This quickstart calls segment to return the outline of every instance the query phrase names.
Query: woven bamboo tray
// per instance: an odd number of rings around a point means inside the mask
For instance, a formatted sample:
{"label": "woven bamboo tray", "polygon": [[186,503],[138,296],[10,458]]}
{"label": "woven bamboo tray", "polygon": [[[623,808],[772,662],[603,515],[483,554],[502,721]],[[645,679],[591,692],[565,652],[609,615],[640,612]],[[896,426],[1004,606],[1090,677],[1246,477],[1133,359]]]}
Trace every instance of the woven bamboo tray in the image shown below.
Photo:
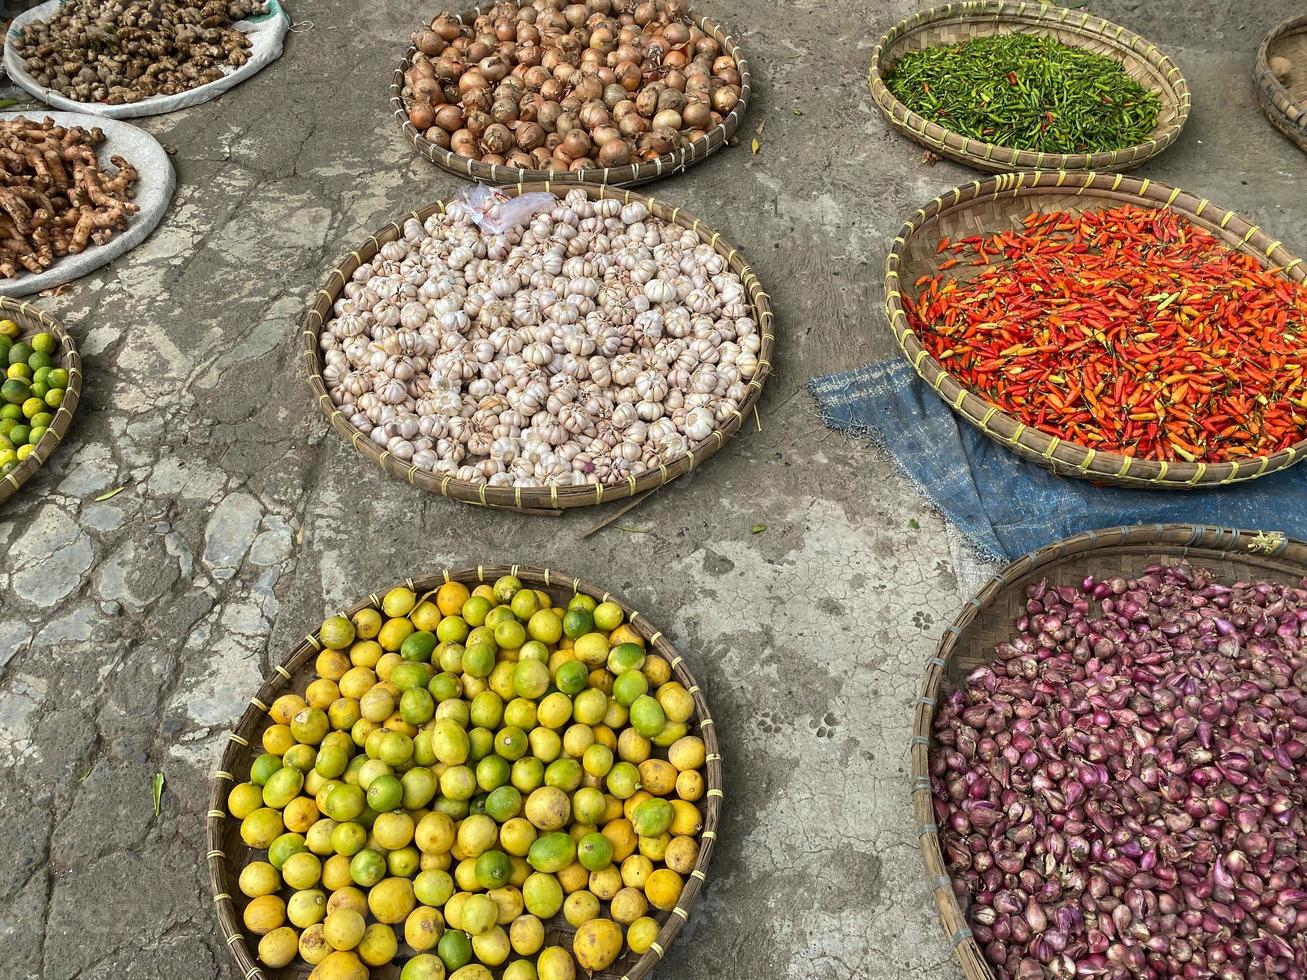
{"label": "woven bamboo tray", "polygon": [[[1127,457],[1065,441],[1029,427],[961,384],[926,350],[908,324],[903,299],[914,303],[917,291],[913,284],[923,275],[934,275],[945,256],[936,253],[938,240],[1018,227],[1031,211],[1094,210],[1129,203],[1149,208],[1167,207],[1210,231],[1230,247],[1256,256],[1265,265],[1279,267],[1293,282],[1307,281],[1307,265],[1246,219],[1185,191],[1145,179],[1110,174],[1049,172],[998,175],[953,189],[915,212],[899,231],[886,261],[886,314],[902,352],[923,379],[963,418],[1022,457],[1062,475],[1117,485],[1153,489],[1187,489],[1222,485],[1256,478],[1289,467],[1307,453],[1307,438],[1274,455],[1229,462],[1170,462]],[[981,271],[960,265],[961,277]]]}
{"label": "woven bamboo tray", "polygon": [[[429,141],[411,124],[403,95],[406,79],[416,48],[411,45],[393,76],[390,88],[390,103],[395,116],[409,142],[434,164],[459,176],[482,182],[501,184],[521,184],[549,180],[564,186],[586,183],[606,184],[616,186],[635,186],[686,170],[727,144],[736,132],[747,108],[751,92],[751,73],[747,59],[734,39],[715,21],[690,11],[689,20],[719,43],[724,53],[735,59],[741,78],[741,95],[737,106],[706,136],[685,147],[651,161],[612,168],[592,168],[567,172],[518,168],[489,164],[456,154]],[[493,0],[456,17],[463,24],[471,23],[481,13],[494,5]]]}
{"label": "woven bamboo tray", "polygon": [[1215,569],[1224,581],[1258,579],[1297,585],[1307,573],[1307,543],[1278,534],[1179,524],[1158,524],[1088,532],[1044,547],[1006,566],[979,591],[945,629],[936,656],[929,661],[915,710],[911,745],[913,806],[923,860],[942,925],[969,980],[994,980],[995,975],[972,934],[951,882],[934,819],[929,777],[929,757],[935,708],[965,681],[972,670],[993,660],[995,644],[1012,638],[1015,620],[1025,613],[1025,585],[1047,577],[1051,584],[1078,585],[1086,574],[1134,576],[1153,563],[1183,560]]}
{"label": "woven bamboo tray", "polygon": [[[994,172],[1021,170],[1125,170],[1138,166],[1176,141],[1191,109],[1189,87],[1177,66],[1156,45],[1123,27],[1081,11],[1044,3],[999,0],[969,0],[928,9],[896,24],[873,49],[869,78],[873,99],[892,127],[937,154],[974,168]],[[1109,152],[1068,154],[1038,152],[988,143],[962,136],[908,109],[885,85],[884,74],[904,53],[937,45],[956,43],[976,36],[1018,32],[1052,36],[1061,42],[1121,60],[1128,75],[1161,97],[1158,122],[1147,142]]]}
{"label": "woven bamboo tray", "polygon": [[80,398],[82,375],[81,360],[74,340],[59,322],[29,302],[0,296],[0,317],[14,320],[22,330],[20,336],[24,339],[43,331],[53,334],[59,342],[59,363],[69,374],[69,381],[62,404],[54,413],[53,420],[44,436],[31,454],[0,481],[0,504],[4,503],[42,466],[62,440],[70,426]]}
{"label": "woven bamboo tray", "polygon": [[539,488],[493,487],[433,474],[401,461],[377,446],[351,423],[332,401],[321,373],[323,364],[317,338],[329,318],[335,300],[355,270],[376,255],[382,245],[402,236],[402,223],[411,217],[421,221],[444,209],[456,199],[438,201],[379,230],[331,271],[321,289],[316,293],[302,322],[303,356],[311,387],[318,403],[334,429],[347,438],[356,449],[387,472],[427,491],[482,506],[555,516],[567,508],[595,505],[631,496],[659,487],[705,461],[739,430],[755,407],[771,368],[774,320],[769,297],[754,273],[733,245],[684,211],[656,199],[607,186],[563,184],[547,181],[502,188],[508,196],[537,191],[553,191],[561,195],[579,188],[595,200],[612,199],[645,204],[653,215],[696,232],[723,257],[745,286],[762,338],[758,371],[747,384],[748,395],[732,418],[684,455],[616,484]]}
{"label": "woven bamboo tray", "polygon": [[[1286,20],[1275,28],[1263,41],[1259,47],[1254,68],[1254,79],[1262,111],[1274,126],[1296,143],[1302,150],[1307,151],[1307,13]],[[1288,58],[1295,67],[1287,85],[1279,80],[1270,70],[1269,59],[1277,55]]]}
{"label": "woven bamboo tray", "polygon": [[[682,658],[660,630],[618,596],[560,571],[521,565],[480,565],[432,574],[402,583],[422,597],[448,581],[459,581],[471,587],[510,574],[564,603],[577,592],[620,605],[628,621],[646,639],[647,647],[663,656],[672,667],[673,675],[691,693],[696,708],[690,723],[706,744],[706,791],[702,807],[704,819],[696,868],[687,876],[679,904],[668,913],[651,908],[647,912],[662,925],[655,945],[641,957],[628,950],[607,970],[594,975],[592,980],[642,980],[656,967],[688,918],[703,887],[717,837],[724,795],[721,758],[714,724],[706,698]],[[301,692],[316,675],[315,659],[321,647],[316,635],[309,635],[296,646],[287,660],[273,669],[231,732],[218,770],[213,776],[206,825],[207,860],[214,902],[223,937],[235,958],[242,980],[303,980],[312,970],[302,962],[277,970],[261,967],[243,930],[243,910],[248,901],[238,887],[239,872],[249,861],[261,859],[264,852],[249,849],[240,838],[240,823],[227,814],[227,798],[234,783],[248,780],[251,765],[261,752],[261,736],[268,723],[268,708],[282,693]],[[561,944],[570,949],[574,930],[560,914],[546,924],[546,945]],[[380,608],[382,593],[373,593],[343,612],[347,617],[366,607]],[[371,969],[371,980],[395,980],[401,972],[397,964]],[[401,941],[399,960],[413,955]]]}

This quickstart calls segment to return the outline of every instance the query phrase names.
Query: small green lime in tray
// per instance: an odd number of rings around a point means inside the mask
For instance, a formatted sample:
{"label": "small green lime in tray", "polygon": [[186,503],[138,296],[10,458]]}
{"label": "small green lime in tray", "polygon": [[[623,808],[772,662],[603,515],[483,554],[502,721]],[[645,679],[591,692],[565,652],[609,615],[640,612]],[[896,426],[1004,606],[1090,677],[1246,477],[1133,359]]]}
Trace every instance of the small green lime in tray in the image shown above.
{"label": "small green lime in tray", "polygon": [[0,363],[4,368],[4,380],[0,384],[0,477],[7,475],[33,452],[44,436],[64,398],[69,381],[69,373],[58,365],[58,342],[53,334],[44,331],[20,340],[20,328],[12,319],[0,320]]}

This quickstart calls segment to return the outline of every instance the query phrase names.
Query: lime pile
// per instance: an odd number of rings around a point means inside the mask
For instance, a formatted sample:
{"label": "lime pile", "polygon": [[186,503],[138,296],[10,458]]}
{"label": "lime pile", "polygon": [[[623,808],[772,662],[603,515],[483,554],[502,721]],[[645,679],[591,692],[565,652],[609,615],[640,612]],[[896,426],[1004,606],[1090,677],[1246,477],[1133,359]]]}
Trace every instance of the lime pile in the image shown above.
{"label": "lime pile", "polygon": [[20,326],[11,319],[0,320],[0,362],[6,366],[5,379],[0,385],[0,477],[7,475],[32,453],[45,434],[64,398],[69,379],[68,371],[58,366],[58,341],[52,334],[43,332],[19,341]]}
{"label": "lime pile", "polygon": [[[240,871],[245,927],[257,936],[260,961],[276,969],[300,959],[314,966],[311,980],[368,980],[368,968],[405,960],[401,980],[568,980],[609,967],[627,948],[641,955],[658,940],[657,912],[674,910],[698,858],[706,746],[689,728],[695,700],[614,603],[578,594],[560,609],[547,594],[508,576],[473,590],[452,581],[420,599],[410,588],[394,588],[377,607],[324,621],[315,679],[302,693],[278,697],[247,781],[233,787],[227,803],[248,847],[267,853]],[[576,930],[571,949],[546,943],[546,929],[556,916]]]}

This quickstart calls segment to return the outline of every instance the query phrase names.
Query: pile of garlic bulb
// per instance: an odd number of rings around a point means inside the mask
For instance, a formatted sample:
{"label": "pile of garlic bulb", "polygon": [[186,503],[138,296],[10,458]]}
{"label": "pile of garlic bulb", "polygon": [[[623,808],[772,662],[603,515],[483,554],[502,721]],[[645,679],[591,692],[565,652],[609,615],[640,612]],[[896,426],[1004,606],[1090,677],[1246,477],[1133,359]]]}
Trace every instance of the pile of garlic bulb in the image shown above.
{"label": "pile of garlic bulb", "polygon": [[593,199],[575,189],[524,224],[495,235],[483,232],[460,201],[424,222],[409,218],[401,235],[354,271],[320,336],[324,380],[335,405],[379,447],[423,471],[492,486],[539,487],[618,483],[693,451],[738,412],[759,366],[762,337],[744,286],[727,261],[693,231],[655,218],[643,203]]}

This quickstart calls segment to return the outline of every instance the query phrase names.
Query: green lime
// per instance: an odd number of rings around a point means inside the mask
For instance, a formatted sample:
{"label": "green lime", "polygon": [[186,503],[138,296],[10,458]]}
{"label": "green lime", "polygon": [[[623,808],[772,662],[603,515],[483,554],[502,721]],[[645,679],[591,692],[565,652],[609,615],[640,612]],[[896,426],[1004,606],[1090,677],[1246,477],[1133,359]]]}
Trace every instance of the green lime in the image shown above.
{"label": "green lime", "polygon": [[593,787],[583,787],[574,794],[572,805],[574,818],[579,823],[589,825],[597,825],[601,819],[606,809],[607,802],[602,791]]}
{"label": "green lime", "polygon": [[44,384],[48,386],[48,378],[52,368],[48,367],[43,367],[33,371],[33,384]]}
{"label": "green lime", "polygon": [[447,672],[442,672],[431,679],[428,685],[428,690],[434,700],[438,704],[452,699],[461,698],[463,688],[462,683],[457,675]]}
{"label": "green lime", "polygon": [[360,852],[366,844],[368,833],[366,828],[362,824],[350,821],[337,824],[331,833],[331,844],[334,851],[342,856],[351,857]]}
{"label": "green lime", "polygon": [[672,806],[667,800],[655,797],[644,801],[636,807],[632,816],[632,823],[637,834],[642,837],[656,837],[668,830],[675,814]]}
{"label": "green lime", "polygon": [[364,792],[358,785],[342,783],[331,790],[324,801],[324,812],[329,818],[342,822],[356,820],[363,812],[367,803]]}
{"label": "green lime", "polygon": [[584,774],[581,765],[577,760],[570,758],[560,758],[553,762],[546,768],[545,779],[545,785],[556,787],[570,793],[576,790],[581,784]]}
{"label": "green lime", "polygon": [[45,380],[48,385],[53,389],[62,389],[67,387],[69,380],[69,374],[67,370],[62,368],[51,368]]}
{"label": "green lime", "polygon": [[499,647],[506,650],[515,650],[519,648],[526,642],[527,636],[525,629],[520,622],[513,620],[500,623],[494,629],[494,638]]}
{"label": "green lime", "polygon": [[462,669],[468,675],[477,678],[484,678],[489,676],[495,665],[497,649],[492,642],[474,642],[465,649],[462,656]]}
{"label": "green lime", "polygon": [[513,865],[508,856],[501,851],[491,850],[480,855],[476,860],[474,872],[477,884],[488,891],[505,886],[510,881],[513,871]]}
{"label": "green lime", "polygon": [[21,407],[21,403],[7,403],[0,405],[0,419],[6,420],[19,421],[23,419]]}
{"label": "green lime", "polygon": [[48,369],[54,366],[54,362],[50,355],[35,350],[27,359],[27,364],[34,372],[42,368]]}
{"label": "green lime", "polygon": [[292,746],[282,757],[283,766],[295,769],[302,773],[306,773],[314,768],[318,752],[312,746],[297,744]]}
{"label": "green lime", "polygon": [[473,952],[470,938],[463,931],[447,930],[442,936],[437,947],[438,956],[450,974],[460,969],[472,960]]}
{"label": "green lime", "polygon": [[39,445],[47,430],[44,426],[35,426],[31,428],[29,436],[29,444],[34,446]]}
{"label": "green lime", "polygon": [[24,380],[17,378],[11,378],[0,384],[0,396],[5,402],[19,406],[30,397],[30,385]]}
{"label": "green lime", "polygon": [[500,605],[492,608],[487,614],[484,624],[479,629],[493,635],[494,629],[503,623],[517,621],[509,605]]}
{"label": "green lime", "polygon": [[470,708],[470,719],[474,726],[493,729],[499,726],[503,718],[503,701],[495,692],[487,690],[480,693],[472,700]]}
{"label": "green lime", "polygon": [[522,583],[516,576],[510,575],[501,576],[494,584],[493,589],[496,600],[503,604],[510,603],[515,595],[523,588]]}
{"label": "green lime", "polygon": [[624,614],[620,606],[611,601],[598,604],[593,611],[595,625],[597,629],[609,633],[622,623]]}
{"label": "green lime", "polygon": [[537,871],[552,874],[563,870],[577,858],[576,842],[566,833],[558,831],[543,834],[532,844],[528,853],[527,862]]}
{"label": "green lime", "polygon": [[434,716],[435,708],[435,703],[430,693],[423,687],[415,687],[403,692],[400,701],[400,713],[404,721],[415,726],[423,724]]}
{"label": "green lime", "polygon": [[387,869],[386,859],[380,851],[369,848],[365,848],[354,855],[350,862],[350,872],[351,878],[356,885],[365,888],[370,888],[381,880],[385,876]]}
{"label": "green lime", "polygon": [[463,642],[469,634],[469,624],[460,616],[447,616],[441,620],[436,629],[436,635],[441,642]]}
{"label": "green lime", "polygon": [[513,673],[513,684],[515,693],[521,698],[536,699],[542,697],[548,689],[550,682],[550,676],[548,668],[545,664],[535,660],[527,660],[518,662]]}
{"label": "green lime", "polygon": [[487,615],[493,607],[492,603],[483,596],[473,595],[466,600],[461,611],[461,615],[464,621],[471,626],[475,627],[483,625]]}
{"label": "green lime", "polygon": [[453,894],[454,890],[454,883],[448,872],[436,869],[428,869],[419,873],[414,881],[414,892],[419,902],[430,907],[442,908]]}
{"label": "green lime", "polygon": [[416,765],[400,778],[403,788],[403,797],[402,808],[409,810],[415,810],[427,806],[435,796],[437,789],[437,781],[430,769]]}
{"label": "green lime", "polygon": [[446,966],[438,956],[428,953],[421,953],[406,962],[400,974],[399,980],[443,980],[446,976]]}
{"label": "green lime", "polygon": [[405,765],[413,757],[414,747],[412,738],[404,733],[395,731],[388,731],[382,736],[379,755],[380,760],[394,767]]}
{"label": "green lime", "polygon": [[555,683],[559,690],[568,695],[577,695],[584,691],[588,685],[589,673],[585,665],[578,660],[568,660],[559,665],[555,674]]}
{"label": "green lime", "polygon": [[525,660],[534,660],[547,665],[550,657],[549,647],[539,640],[532,639],[525,642],[518,652],[519,662]]}
{"label": "green lime", "polygon": [[567,610],[563,620],[563,631],[566,636],[574,640],[594,630],[594,621],[593,616],[589,609],[578,607],[572,607]]}
{"label": "green lime", "polygon": [[509,761],[515,761],[522,758],[527,752],[529,745],[526,734],[520,728],[506,727],[494,735],[494,752]]}
{"label": "green lime", "polygon": [[561,910],[564,902],[564,895],[561,885],[551,873],[534,873],[527,878],[522,888],[524,903],[527,911],[543,921],[548,921]]}
{"label": "green lime", "polygon": [[296,833],[284,833],[277,837],[268,847],[268,861],[279,870],[292,855],[307,851],[306,839],[303,835]]}
{"label": "green lime", "polygon": [[44,355],[51,355],[57,350],[57,340],[53,335],[47,332],[40,332],[33,336],[30,341],[31,350]]}
{"label": "green lime", "polygon": [[639,670],[628,670],[617,677],[613,685],[613,695],[620,705],[629,707],[640,697],[647,694],[649,687],[647,679]]}
{"label": "green lime", "polygon": [[43,410],[33,416],[30,420],[30,425],[34,428],[46,428],[53,422],[53,414],[47,411]]}
{"label": "green lime", "polygon": [[65,392],[63,388],[52,388],[44,395],[44,400],[48,408],[57,408],[61,406],[64,400]]}
{"label": "green lime", "polygon": [[[8,352],[14,342],[10,336],[0,333],[0,362],[7,363]],[[12,322],[13,321],[0,321],[0,324]]]}
{"label": "green lime", "polygon": [[633,796],[640,788],[640,777],[637,768],[631,763],[623,761],[615,764],[609,772],[606,778],[606,785],[613,796],[620,800],[626,800]]}
{"label": "green lime", "polygon": [[630,721],[633,728],[646,738],[653,738],[662,733],[666,725],[666,717],[663,709],[659,702],[646,694],[639,697],[633,702],[630,708]]}
{"label": "green lime", "polygon": [[533,615],[541,609],[540,598],[534,590],[528,589],[521,589],[511,599],[509,606],[516,618],[523,622],[529,621]]}
{"label": "green lime", "polygon": [[250,781],[260,786],[264,786],[271,777],[283,767],[282,761],[278,756],[265,752],[256,759],[251,767]]}
{"label": "green lime", "polygon": [[525,757],[516,761],[512,766],[511,779],[512,785],[522,793],[528,794],[543,785],[545,767],[542,761],[533,757]]}
{"label": "green lime", "polygon": [[587,871],[599,871],[611,865],[613,857],[613,846],[610,840],[601,833],[593,832],[583,837],[578,844],[578,860]]}
{"label": "green lime", "polygon": [[501,825],[520,814],[522,810],[522,795],[516,788],[510,785],[501,785],[489,793],[485,802],[485,813]]}
{"label": "green lime", "polygon": [[476,768],[477,785],[485,792],[490,793],[508,783],[511,772],[511,767],[509,762],[500,756],[492,754],[486,756],[479,761]]}
{"label": "green lime", "polygon": [[7,435],[8,439],[16,446],[26,445],[30,442],[31,428],[25,424],[18,424],[13,427]]}
{"label": "green lime", "polygon": [[475,727],[468,732],[470,748],[469,757],[471,761],[477,762],[493,753],[495,748],[495,733],[484,727]]}
{"label": "green lime", "polygon": [[516,697],[506,705],[504,711],[503,723],[507,726],[520,728],[524,731],[529,732],[538,726],[536,701],[523,697]]}
{"label": "green lime", "polygon": [[405,638],[400,647],[400,656],[407,661],[414,661],[429,662],[438,642],[435,634],[425,630],[421,630],[410,634]]}
{"label": "green lime", "polygon": [[12,428],[19,424],[16,420],[9,418],[0,418],[0,435],[7,439],[8,435]]}
{"label": "green lime", "polygon": [[598,604],[598,600],[591,596],[581,593],[577,593],[571,599],[568,604],[568,609],[581,609],[592,613]]}
{"label": "green lime", "polygon": [[400,807],[403,801],[403,787],[400,780],[392,774],[379,776],[371,781],[366,792],[367,805],[375,812],[380,813],[392,811]]}
{"label": "green lime", "polygon": [[390,679],[390,683],[403,692],[416,688],[425,688],[433,675],[431,664],[420,661],[401,661],[392,668]]}
{"label": "green lime", "polygon": [[51,390],[45,381],[33,379],[30,388],[32,397],[41,401],[42,406],[44,407],[44,399],[47,394]]}
{"label": "green lime", "polygon": [[7,360],[9,365],[20,364],[26,364],[33,351],[33,349],[29,343],[23,341],[19,341],[12,344],[8,351],[8,356]]}
{"label": "green lime", "polygon": [[645,660],[645,650],[637,644],[628,642],[619,644],[610,650],[607,662],[608,669],[616,675],[632,670],[638,671],[643,667]]}

